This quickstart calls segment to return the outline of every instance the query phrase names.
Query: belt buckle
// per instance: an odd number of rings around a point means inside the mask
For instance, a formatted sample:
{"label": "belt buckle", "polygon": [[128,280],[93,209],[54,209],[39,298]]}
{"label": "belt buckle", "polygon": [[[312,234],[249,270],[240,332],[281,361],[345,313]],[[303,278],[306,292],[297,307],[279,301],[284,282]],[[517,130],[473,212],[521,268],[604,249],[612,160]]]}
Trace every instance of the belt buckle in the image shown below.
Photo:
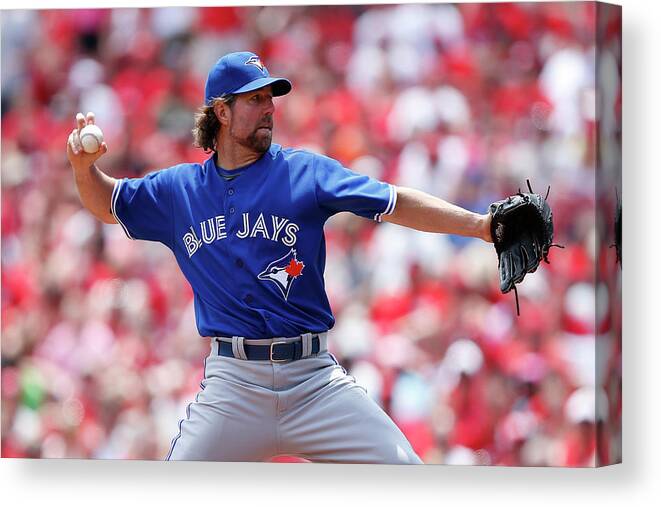
{"label": "belt buckle", "polygon": [[270,344],[269,353],[269,358],[272,363],[281,363],[286,362],[289,360],[287,359],[274,359],[273,354],[273,350],[274,346],[283,344],[283,345],[288,343],[285,341],[275,341],[277,342],[273,342]]}

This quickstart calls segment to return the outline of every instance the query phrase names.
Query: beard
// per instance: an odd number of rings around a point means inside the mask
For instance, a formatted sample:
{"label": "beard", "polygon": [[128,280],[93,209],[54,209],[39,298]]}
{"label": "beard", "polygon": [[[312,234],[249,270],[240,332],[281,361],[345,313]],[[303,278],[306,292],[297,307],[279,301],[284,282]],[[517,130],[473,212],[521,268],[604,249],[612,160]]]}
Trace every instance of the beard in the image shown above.
{"label": "beard", "polygon": [[258,153],[264,154],[269,148],[271,144],[272,140],[272,131],[264,129],[257,129],[246,139],[247,143],[245,146],[249,148]]}
{"label": "beard", "polygon": [[[237,143],[256,153],[263,154],[269,149],[272,141],[272,127],[273,125],[272,120],[253,130],[246,138],[240,138],[233,134],[234,139]],[[263,127],[269,127],[267,128],[261,128]]]}

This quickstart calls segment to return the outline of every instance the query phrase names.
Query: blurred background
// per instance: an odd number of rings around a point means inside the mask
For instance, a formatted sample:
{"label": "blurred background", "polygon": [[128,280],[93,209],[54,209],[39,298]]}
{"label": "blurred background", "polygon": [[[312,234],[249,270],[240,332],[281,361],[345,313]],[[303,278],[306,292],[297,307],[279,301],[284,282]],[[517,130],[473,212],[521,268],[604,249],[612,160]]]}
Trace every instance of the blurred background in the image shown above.
{"label": "blurred background", "polygon": [[394,184],[418,188],[477,212],[485,212],[489,203],[524,188],[527,177],[539,194],[549,190],[558,243],[565,245],[520,286],[521,316],[517,317],[513,294],[500,295],[493,247],[477,240],[423,233],[340,214],[327,223],[327,289],[337,321],[331,333],[330,349],[396,422],[425,463],[544,466],[589,466],[621,460],[621,281],[613,244],[613,215],[595,219],[595,175],[611,178],[599,198],[605,210],[615,209],[621,117],[620,12],[598,13],[594,3],[572,3],[200,8],[2,11],[2,223],[2,457],[164,459],[186,407],[198,390],[209,342],[196,334],[191,291],[168,250],[159,244],[128,241],[119,226],[100,224],[80,204],[64,149],[77,112],[94,111],[110,148],[98,165],[113,177],[135,177],[185,161],[201,162],[209,156],[192,145],[193,114],[202,104],[206,72],[222,54],[246,49],[258,53],[271,73],[291,79],[294,92],[276,100],[274,143],[307,148],[334,157],[350,168]]}

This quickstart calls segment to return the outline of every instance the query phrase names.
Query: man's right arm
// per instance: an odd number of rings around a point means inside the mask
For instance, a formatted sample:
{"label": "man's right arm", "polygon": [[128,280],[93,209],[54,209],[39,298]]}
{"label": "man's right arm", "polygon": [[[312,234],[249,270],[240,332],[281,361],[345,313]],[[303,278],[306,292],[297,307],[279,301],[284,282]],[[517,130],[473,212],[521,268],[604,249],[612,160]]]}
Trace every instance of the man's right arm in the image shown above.
{"label": "man's right arm", "polygon": [[85,118],[80,112],[76,117],[76,127],[69,136],[67,144],[67,155],[72,167],[77,188],[82,204],[98,219],[106,223],[118,223],[111,212],[111,199],[116,179],[105,174],[95,165],[95,161],[109,150],[105,142],[95,154],[89,154],[84,152],[81,145],[79,136],[80,132],[85,125],[95,123],[94,113],[89,112]]}

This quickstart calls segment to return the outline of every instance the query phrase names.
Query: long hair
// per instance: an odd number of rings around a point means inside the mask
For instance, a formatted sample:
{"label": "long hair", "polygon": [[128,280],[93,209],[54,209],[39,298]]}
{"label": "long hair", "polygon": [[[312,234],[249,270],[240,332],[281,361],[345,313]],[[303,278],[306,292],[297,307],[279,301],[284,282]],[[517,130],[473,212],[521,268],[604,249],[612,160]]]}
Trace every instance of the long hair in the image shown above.
{"label": "long hair", "polygon": [[194,146],[201,148],[206,152],[216,151],[216,139],[221,126],[214,110],[214,106],[221,102],[228,104],[231,108],[236,99],[236,95],[227,95],[213,99],[211,105],[206,105],[199,108],[194,117],[195,125],[192,130]]}

